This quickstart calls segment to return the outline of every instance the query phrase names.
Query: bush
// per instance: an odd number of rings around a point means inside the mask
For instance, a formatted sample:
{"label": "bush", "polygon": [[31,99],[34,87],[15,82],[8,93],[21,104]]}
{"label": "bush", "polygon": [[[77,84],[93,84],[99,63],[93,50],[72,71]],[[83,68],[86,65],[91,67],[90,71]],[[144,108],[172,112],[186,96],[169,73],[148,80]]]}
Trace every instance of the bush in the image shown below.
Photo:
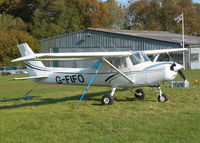
{"label": "bush", "polygon": [[0,66],[7,66],[18,65],[22,65],[22,63],[13,63],[10,61],[16,58],[21,57],[21,56],[18,50],[17,45],[23,43],[28,43],[31,48],[32,48],[34,52],[39,52],[39,41],[26,32],[24,32],[16,30],[11,30],[7,31],[0,31]]}

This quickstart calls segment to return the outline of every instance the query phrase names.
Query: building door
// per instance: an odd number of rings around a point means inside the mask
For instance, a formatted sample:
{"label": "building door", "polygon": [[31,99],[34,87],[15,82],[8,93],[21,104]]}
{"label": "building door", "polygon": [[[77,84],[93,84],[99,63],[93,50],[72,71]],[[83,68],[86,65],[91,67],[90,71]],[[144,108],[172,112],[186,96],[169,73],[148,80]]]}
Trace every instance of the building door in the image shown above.
{"label": "building door", "polygon": [[200,48],[191,48],[190,60],[191,62],[191,69],[200,69]]}
{"label": "building door", "polygon": [[[59,61],[52,61],[52,64],[50,64],[54,67],[59,67]],[[59,48],[52,48],[52,52],[55,53],[59,53]]]}

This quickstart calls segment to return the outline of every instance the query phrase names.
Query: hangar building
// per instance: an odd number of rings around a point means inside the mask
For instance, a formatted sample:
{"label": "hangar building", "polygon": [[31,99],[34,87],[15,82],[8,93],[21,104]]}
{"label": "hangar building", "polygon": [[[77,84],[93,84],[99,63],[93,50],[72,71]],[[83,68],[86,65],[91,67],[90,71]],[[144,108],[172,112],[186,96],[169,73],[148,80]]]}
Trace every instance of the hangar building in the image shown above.
{"label": "hangar building", "polygon": [[[41,40],[41,52],[47,53],[52,52],[56,53],[61,52],[78,52],[111,51],[128,51],[132,50],[137,51],[146,50],[165,49],[178,48],[182,48],[181,44],[182,42],[182,34],[176,34],[168,32],[158,31],[139,31],[127,30],[105,29],[98,29],[91,28],[74,33],[56,36]],[[182,53],[176,53],[171,55],[177,62],[181,64],[185,64],[186,68],[200,69],[200,37],[190,36],[185,35],[185,47],[189,48],[189,52],[185,52],[185,59]],[[51,62],[47,62],[44,64],[48,66],[61,67],[86,67],[91,65],[93,61],[65,61],[67,62],[59,61],[53,61]],[[159,60],[167,60],[167,56],[161,56]]]}

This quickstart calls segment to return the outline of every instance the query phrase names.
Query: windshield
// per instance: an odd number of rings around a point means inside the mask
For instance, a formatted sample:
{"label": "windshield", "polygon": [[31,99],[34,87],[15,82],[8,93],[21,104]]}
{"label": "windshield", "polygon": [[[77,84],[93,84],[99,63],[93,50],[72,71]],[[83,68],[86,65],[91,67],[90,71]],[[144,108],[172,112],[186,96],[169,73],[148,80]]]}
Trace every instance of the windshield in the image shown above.
{"label": "windshield", "polygon": [[143,62],[150,61],[149,57],[143,52],[134,52],[132,56],[131,55],[131,59],[134,66],[135,65]]}

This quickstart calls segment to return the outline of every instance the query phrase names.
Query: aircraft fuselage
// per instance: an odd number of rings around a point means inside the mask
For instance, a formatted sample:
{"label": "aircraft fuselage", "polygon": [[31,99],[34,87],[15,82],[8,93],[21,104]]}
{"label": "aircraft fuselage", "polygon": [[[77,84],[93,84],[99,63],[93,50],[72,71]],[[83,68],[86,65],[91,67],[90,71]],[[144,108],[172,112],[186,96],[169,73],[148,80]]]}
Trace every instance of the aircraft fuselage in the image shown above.
{"label": "aircraft fuselage", "polygon": [[[127,86],[131,87],[156,85],[163,81],[172,80],[176,77],[177,73],[178,72],[172,71],[170,69],[171,64],[172,66],[172,62],[145,62],[128,68],[124,68],[123,67],[122,72],[135,82],[133,83],[135,84],[131,83],[122,76],[118,72],[111,70],[113,69],[107,71],[103,70],[98,71],[100,72],[96,75],[96,78],[92,84],[93,85],[109,86],[116,87],[120,87]],[[38,79],[40,80],[35,79],[34,81],[42,83],[58,84],[73,85],[88,85],[91,79],[94,75],[96,70],[91,68],[46,68],[46,71],[45,71],[48,76],[48,78],[44,79]],[[105,69],[107,67],[101,67]]]}

